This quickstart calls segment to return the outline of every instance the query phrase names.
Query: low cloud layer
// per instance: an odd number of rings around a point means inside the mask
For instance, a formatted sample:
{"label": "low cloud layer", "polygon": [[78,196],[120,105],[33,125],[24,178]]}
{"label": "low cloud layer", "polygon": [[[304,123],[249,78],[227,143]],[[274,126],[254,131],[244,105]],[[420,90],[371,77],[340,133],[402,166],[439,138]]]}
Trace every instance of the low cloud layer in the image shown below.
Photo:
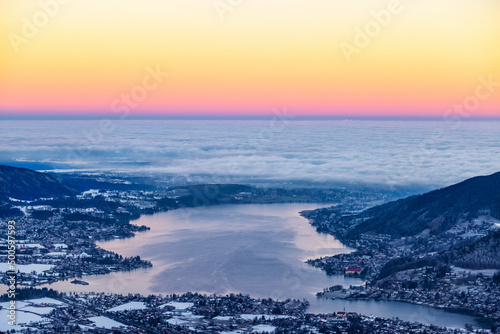
{"label": "low cloud layer", "polygon": [[181,175],[193,180],[201,176],[214,181],[247,182],[254,180],[280,182],[299,181],[327,183],[353,183],[398,186],[438,187],[448,185],[473,176],[500,171],[500,121],[452,123],[429,121],[416,122],[402,121],[286,121],[278,125],[275,121],[122,121],[116,120],[105,124],[99,121],[3,121],[0,125],[0,159],[1,163],[18,162],[36,162],[43,166],[59,169],[91,169],[165,175]]}

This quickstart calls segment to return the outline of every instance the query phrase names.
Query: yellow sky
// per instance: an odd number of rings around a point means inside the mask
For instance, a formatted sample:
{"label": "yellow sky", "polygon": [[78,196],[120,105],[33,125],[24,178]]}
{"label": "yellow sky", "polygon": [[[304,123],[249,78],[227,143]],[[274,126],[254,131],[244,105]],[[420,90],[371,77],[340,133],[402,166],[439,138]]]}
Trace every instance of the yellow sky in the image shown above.
{"label": "yellow sky", "polygon": [[[112,102],[141,84],[148,68],[160,68],[170,75],[136,107],[137,112],[194,113],[266,113],[273,108],[286,106],[298,113],[333,115],[403,115],[416,114],[440,116],[445,108],[462,101],[475,92],[480,77],[500,78],[500,2],[493,0],[440,0],[379,1],[375,0],[344,1],[334,0],[219,0],[134,0],[1,0],[0,9],[0,81],[0,112],[32,111],[77,112],[109,112]],[[497,115],[500,105],[500,87],[487,99],[483,99],[474,114],[481,116]],[[358,31],[372,35],[359,44]],[[380,23],[375,19],[374,12],[384,19]]]}

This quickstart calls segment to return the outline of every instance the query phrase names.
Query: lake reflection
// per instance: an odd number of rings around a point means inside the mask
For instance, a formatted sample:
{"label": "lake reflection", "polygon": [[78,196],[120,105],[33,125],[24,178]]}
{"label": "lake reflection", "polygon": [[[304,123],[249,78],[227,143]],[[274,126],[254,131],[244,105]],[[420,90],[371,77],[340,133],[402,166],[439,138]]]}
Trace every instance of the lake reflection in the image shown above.
{"label": "lake reflection", "polygon": [[309,313],[329,313],[342,310],[390,318],[395,317],[410,321],[417,321],[452,327],[463,327],[466,322],[481,326],[477,319],[471,316],[423,306],[393,302],[325,300],[316,298],[314,294],[326,287],[341,284],[345,286],[362,284],[361,279],[328,276],[322,271],[303,263],[307,259],[353,251],[328,234],[318,234],[298,212],[325,206],[320,204],[270,204],[266,205],[226,205],[178,210],[142,217],[134,223],[151,227],[150,231],[140,233],[134,238],[100,242],[99,246],[125,256],[137,256],[152,261],[153,268],[83,278],[91,284],[87,286],[74,285],[67,281],[57,282],[48,287],[64,292],[89,292],[159,294],[194,292],[225,294],[231,292],[248,294],[253,297],[282,299],[291,298],[305,298],[311,302]]}
{"label": "lake reflection", "polygon": [[313,204],[275,204],[271,205],[236,205],[218,206],[179,210],[142,217],[134,223],[150,226],[152,231],[142,233],[133,239],[119,240],[99,243],[100,246],[126,256],[138,255],[153,262],[153,268],[142,281],[152,293],[165,293],[195,291],[222,294],[230,292],[238,292],[247,293],[257,297],[296,298],[308,298],[325,287],[337,284],[361,284],[361,280],[341,277],[329,277],[319,270],[304,264],[305,259],[353,251],[331,236],[318,233],[298,214],[299,210],[318,208]]}

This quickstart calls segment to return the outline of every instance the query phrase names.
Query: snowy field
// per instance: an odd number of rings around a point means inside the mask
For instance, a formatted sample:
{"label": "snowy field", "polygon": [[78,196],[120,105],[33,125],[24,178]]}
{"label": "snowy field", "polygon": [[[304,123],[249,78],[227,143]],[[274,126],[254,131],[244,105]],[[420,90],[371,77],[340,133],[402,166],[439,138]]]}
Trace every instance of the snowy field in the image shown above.
{"label": "snowy field", "polygon": [[115,312],[129,310],[142,310],[147,308],[145,303],[143,302],[130,302],[125,304],[106,310],[109,312]]}
{"label": "snowy field", "polygon": [[464,272],[476,275],[481,274],[485,276],[493,277],[499,270],[495,269],[490,269],[478,270],[468,269],[452,266],[451,268],[453,272],[457,273]]}
{"label": "snowy field", "polygon": [[166,304],[160,306],[160,308],[164,308],[167,306],[171,306],[175,307],[176,310],[185,310],[195,305],[192,303],[173,302],[170,302]]}
{"label": "snowy field", "polygon": [[[28,274],[34,271],[37,273],[42,273],[42,272],[50,270],[55,267],[54,265],[38,264],[31,264],[29,265],[16,265],[16,270],[22,272],[20,273],[24,273]],[[9,264],[7,263],[0,263],[0,273],[4,273],[10,270],[9,268]]]}
{"label": "snowy field", "polygon": [[263,324],[255,326],[252,329],[252,333],[256,332],[260,333],[263,332],[274,333],[276,329],[276,327],[270,325],[266,325]]}
{"label": "snowy field", "polygon": [[54,308],[46,305],[53,305],[62,306],[67,304],[50,298],[41,298],[29,300],[16,302],[16,322],[18,325],[14,326],[10,326],[7,321],[9,302],[0,303],[1,308],[0,315],[0,331],[5,331],[14,329],[19,330],[23,329],[25,324],[50,321],[42,316],[49,314]]}
{"label": "snowy field", "polygon": [[281,319],[290,318],[294,318],[293,316],[281,315],[273,315],[255,314],[243,314],[239,316],[241,317],[240,318],[247,320],[252,320],[255,318],[259,318],[259,319],[263,317],[267,320]]}
{"label": "snowy field", "polygon": [[106,317],[102,316],[97,316],[99,317],[92,317],[87,320],[89,320],[93,322],[96,326],[96,327],[108,329],[123,327],[128,327],[123,324]]}

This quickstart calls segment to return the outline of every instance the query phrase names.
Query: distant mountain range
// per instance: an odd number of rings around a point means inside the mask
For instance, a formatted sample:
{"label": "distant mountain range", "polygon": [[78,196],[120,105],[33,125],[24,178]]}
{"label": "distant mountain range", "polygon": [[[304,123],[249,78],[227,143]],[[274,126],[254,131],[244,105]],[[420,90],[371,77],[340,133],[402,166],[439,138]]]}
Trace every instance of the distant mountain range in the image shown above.
{"label": "distant mountain range", "polygon": [[371,232],[379,234],[386,234],[395,237],[413,236],[425,231],[434,234],[438,234],[449,229],[461,219],[468,220],[483,215],[488,215],[500,218],[500,172],[489,176],[475,177],[451,186],[421,195],[406,198],[371,208],[359,214],[344,218],[346,224],[358,221],[357,225],[347,234],[347,238],[352,239],[362,234]]}
{"label": "distant mountain range", "polygon": [[9,197],[22,200],[33,200],[39,198],[55,197],[70,196],[75,195],[75,191],[60,180],[49,174],[37,172],[27,169],[0,165],[0,199],[8,199]]}

